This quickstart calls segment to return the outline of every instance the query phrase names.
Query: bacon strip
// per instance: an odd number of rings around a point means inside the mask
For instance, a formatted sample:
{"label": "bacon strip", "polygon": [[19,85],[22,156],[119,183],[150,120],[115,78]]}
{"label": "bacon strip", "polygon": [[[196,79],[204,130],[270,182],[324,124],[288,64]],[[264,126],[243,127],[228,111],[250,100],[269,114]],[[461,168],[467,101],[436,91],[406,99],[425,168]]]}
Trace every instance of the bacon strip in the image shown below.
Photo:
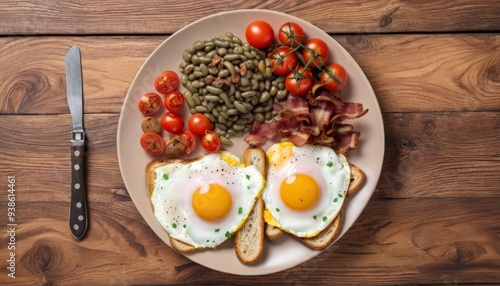
{"label": "bacon strip", "polygon": [[346,154],[349,150],[354,149],[356,148],[359,140],[360,134],[360,132],[354,131],[349,131],[351,132],[343,133],[335,133],[333,137],[335,140],[335,148],[339,154]]}
{"label": "bacon strip", "polygon": [[282,109],[286,109],[292,111],[295,115],[304,114],[309,114],[309,106],[308,102],[305,97],[295,96],[288,96],[286,100],[281,102],[275,105],[280,105]]}
{"label": "bacon strip", "polygon": [[319,89],[314,97],[310,94],[306,97],[302,97],[289,95],[285,101],[273,104],[273,109],[277,111],[278,117],[269,122],[265,123],[255,121],[249,133],[244,139],[250,146],[262,146],[265,141],[273,138],[280,139],[287,139],[297,146],[301,146],[307,143],[312,143],[331,146],[336,149],[339,153],[345,154],[349,149],[355,149],[359,140],[360,133],[353,130],[353,126],[348,124],[342,124],[344,120],[360,118],[368,112],[368,109],[364,109],[362,103],[344,102],[339,98],[329,92]]}

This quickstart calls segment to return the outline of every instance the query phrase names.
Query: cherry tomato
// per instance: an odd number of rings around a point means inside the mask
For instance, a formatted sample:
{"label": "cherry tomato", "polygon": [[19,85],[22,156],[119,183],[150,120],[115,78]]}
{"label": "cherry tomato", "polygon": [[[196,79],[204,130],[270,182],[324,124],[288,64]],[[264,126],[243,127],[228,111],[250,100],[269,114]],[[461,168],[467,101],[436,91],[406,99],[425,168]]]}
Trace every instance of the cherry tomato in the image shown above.
{"label": "cherry tomato", "polygon": [[274,31],[270,24],[264,21],[260,20],[256,20],[248,25],[245,31],[246,41],[252,46],[259,49],[263,49],[270,46],[274,40]]}
{"label": "cherry tomato", "polygon": [[169,132],[174,134],[178,134],[181,133],[184,127],[184,122],[183,118],[179,115],[174,113],[167,112],[162,116],[161,120],[161,124],[164,129]]}
{"label": "cherry tomato", "polygon": [[311,71],[303,67],[299,67],[288,75],[285,80],[285,86],[287,90],[291,93],[299,96],[303,96],[307,94],[311,89],[314,83],[313,75]]}
{"label": "cherry tomato", "polygon": [[313,69],[317,67],[321,67],[325,64],[329,57],[329,49],[327,44],[322,40],[317,38],[313,38],[305,43],[305,47],[302,52],[302,55],[306,64],[306,67]]}
{"label": "cherry tomato", "polygon": [[345,68],[341,65],[337,63],[330,63],[325,70],[323,70],[320,76],[320,82],[325,85],[321,86],[331,92],[336,92],[343,88],[347,81],[347,74]]}
{"label": "cherry tomato", "polygon": [[140,141],[141,147],[149,154],[154,156],[158,156],[162,154],[163,154],[164,150],[165,150],[166,144],[164,140],[161,136],[154,132],[146,132],[141,136]]}
{"label": "cherry tomato", "polygon": [[145,95],[141,96],[138,103],[138,107],[141,113],[145,116],[149,116],[155,113],[160,109],[162,100],[160,96],[161,95],[159,95],[155,93],[146,93]]}
{"label": "cherry tomato", "polygon": [[162,94],[166,94],[174,90],[178,87],[179,83],[179,79],[178,75],[174,71],[168,70],[164,71],[162,71],[157,77],[155,80],[155,87],[158,92]]}
{"label": "cherry tomato", "polygon": [[189,118],[188,123],[188,128],[193,134],[198,135],[203,135],[207,132],[205,131],[210,131],[212,128],[212,124],[210,120],[204,115],[201,113],[195,113]]}
{"label": "cherry tomato", "polygon": [[278,34],[278,40],[281,45],[288,46],[294,48],[298,46],[299,44],[297,43],[304,43],[305,39],[305,34],[303,28],[298,24],[294,22],[285,22],[280,28]]}
{"label": "cherry tomato", "polygon": [[182,93],[176,90],[172,90],[174,91],[169,92],[165,97],[164,103],[167,110],[173,113],[177,113],[178,112],[182,109],[184,105],[185,99]]}
{"label": "cherry tomato", "polygon": [[208,152],[215,152],[219,150],[221,145],[221,142],[219,137],[215,132],[211,131],[206,131],[204,135],[202,135],[200,139],[200,143],[203,149],[204,149]]}
{"label": "cherry tomato", "polygon": [[276,75],[286,75],[290,73],[297,65],[298,61],[297,55],[296,55],[295,51],[290,48],[285,46],[281,46],[271,52],[270,57],[270,61],[271,67]]}
{"label": "cherry tomato", "polygon": [[187,148],[186,146],[185,154],[190,154],[195,149],[196,145],[196,138],[194,134],[191,131],[187,130],[183,130],[179,135],[186,143]]}

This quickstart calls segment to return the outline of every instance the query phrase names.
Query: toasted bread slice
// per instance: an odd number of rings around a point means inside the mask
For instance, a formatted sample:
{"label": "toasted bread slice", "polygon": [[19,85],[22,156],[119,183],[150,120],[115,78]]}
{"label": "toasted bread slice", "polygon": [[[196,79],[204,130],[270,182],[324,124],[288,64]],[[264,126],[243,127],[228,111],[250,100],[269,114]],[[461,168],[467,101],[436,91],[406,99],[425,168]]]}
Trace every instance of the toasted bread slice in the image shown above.
{"label": "toasted bread slice", "polygon": [[351,171],[351,177],[349,187],[347,191],[347,196],[345,197],[349,198],[353,196],[361,187],[364,184],[365,180],[365,175],[363,171],[358,167],[351,163],[349,163]]}
{"label": "toasted bread slice", "polygon": [[264,210],[264,203],[262,199],[258,197],[252,210],[243,226],[235,233],[235,251],[239,260],[246,264],[250,264],[256,262],[262,255],[264,247],[264,218],[263,214]]}
{"label": "toasted bread slice", "polygon": [[336,218],[332,222],[329,226],[322,231],[317,235],[313,237],[309,238],[301,238],[291,235],[296,239],[303,244],[307,246],[312,249],[318,250],[322,250],[329,246],[333,242],[340,232],[342,224],[342,211],[340,211]]}
{"label": "toasted bread slice", "polygon": [[[261,257],[264,247],[264,234],[265,230],[264,217],[264,202],[260,196],[256,201],[254,206],[246,221],[240,229],[235,234],[234,243],[235,241],[235,251],[239,260],[244,263],[248,264],[256,262]],[[265,153],[261,148],[247,148],[243,154],[243,162],[246,166],[253,165],[257,167],[264,177],[266,177],[267,171],[267,165]]]}
{"label": "toasted bread slice", "polygon": [[[148,192],[150,198],[154,190],[154,183],[156,176],[155,170],[160,167],[172,163],[179,162],[182,160],[177,159],[167,160],[166,161],[158,160],[152,161],[146,165],[146,176]],[[191,245],[178,240],[171,237],[168,238],[172,247],[179,252],[185,253],[190,252],[196,249],[195,247]]]}
{"label": "toasted bread slice", "polygon": [[172,247],[177,251],[183,253],[188,253],[194,251],[196,248],[193,246],[171,237],[169,237],[169,240]]}
{"label": "toasted bread slice", "polygon": [[266,223],[265,234],[266,238],[270,240],[274,240],[280,237],[283,233],[283,232],[280,228],[276,227],[273,226]]}

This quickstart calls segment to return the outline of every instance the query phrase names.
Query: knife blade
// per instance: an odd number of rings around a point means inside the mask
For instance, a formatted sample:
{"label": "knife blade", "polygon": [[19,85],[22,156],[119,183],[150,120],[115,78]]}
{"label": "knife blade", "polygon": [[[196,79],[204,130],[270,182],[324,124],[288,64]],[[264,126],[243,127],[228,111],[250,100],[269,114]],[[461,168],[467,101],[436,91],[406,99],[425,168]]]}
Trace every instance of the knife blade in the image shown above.
{"label": "knife blade", "polygon": [[70,229],[75,239],[80,240],[84,237],[88,226],[87,207],[87,201],[85,189],[84,160],[85,134],[83,124],[83,84],[80,49],[74,45],[67,53],[65,62],[66,66],[66,78],[67,100],[72,118],[73,128],[70,141],[71,151],[71,193],[69,219]]}

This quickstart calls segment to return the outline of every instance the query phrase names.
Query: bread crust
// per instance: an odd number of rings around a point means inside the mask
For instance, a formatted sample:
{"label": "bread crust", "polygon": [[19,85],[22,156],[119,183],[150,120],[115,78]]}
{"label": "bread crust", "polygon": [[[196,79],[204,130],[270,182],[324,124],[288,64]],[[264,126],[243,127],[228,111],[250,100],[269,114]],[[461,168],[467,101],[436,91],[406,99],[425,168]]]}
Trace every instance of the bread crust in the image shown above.
{"label": "bread crust", "polygon": [[364,183],[366,178],[365,174],[360,168],[355,165],[351,163],[349,163],[351,171],[351,177],[349,187],[347,191],[347,198],[351,197],[361,188]]}
{"label": "bread crust", "polygon": [[196,248],[193,246],[176,239],[169,236],[169,240],[172,247],[177,251],[183,253],[188,253],[194,251]]}
{"label": "bread crust", "polygon": [[266,238],[270,240],[274,240],[280,237],[283,233],[283,232],[280,228],[276,227],[273,226],[266,223],[265,234]]}
{"label": "bread crust", "polygon": [[292,235],[298,241],[312,249],[317,250],[322,250],[328,247],[337,237],[339,235],[342,224],[342,219],[343,215],[341,210],[334,220],[327,227],[314,237],[308,238],[302,238]]}

